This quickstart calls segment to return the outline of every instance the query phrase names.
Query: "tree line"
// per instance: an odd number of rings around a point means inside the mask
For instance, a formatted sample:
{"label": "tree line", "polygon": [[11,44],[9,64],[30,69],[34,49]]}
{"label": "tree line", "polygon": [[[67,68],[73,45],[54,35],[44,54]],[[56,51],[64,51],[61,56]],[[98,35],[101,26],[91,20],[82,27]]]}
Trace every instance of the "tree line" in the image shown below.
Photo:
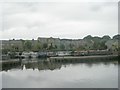
{"label": "tree line", "polygon": [[9,52],[21,52],[25,51],[29,52],[31,51],[35,52],[44,51],[51,51],[66,50],[73,50],[71,51],[80,50],[78,51],[85,50],[107,50],[105,49],[113,50],[117,51],[120,50],[119,39],[120,41],[120,36],[119,34],[112,37],[114,38],[109,37],[111,36],[106,35],[102,37],[96,37],[98,36],[93,37],[90,35],[87,36],[82,39],[84,42],[85,40],[85,44],[81,45],[80,44],[77,48],[75,44],[69,43],[70,44],[66,46],[66,44],[64,43],[60,43],[60,45],[58,45],[54,43],[42,43],[38,40],[37,39],[34,43],[34,40],[21,40],[23,39],[19,40],[22,42],[19,44],[12,44],[8,46],[2,46],[5,48],[2,48],[2,53],[5,54]]}

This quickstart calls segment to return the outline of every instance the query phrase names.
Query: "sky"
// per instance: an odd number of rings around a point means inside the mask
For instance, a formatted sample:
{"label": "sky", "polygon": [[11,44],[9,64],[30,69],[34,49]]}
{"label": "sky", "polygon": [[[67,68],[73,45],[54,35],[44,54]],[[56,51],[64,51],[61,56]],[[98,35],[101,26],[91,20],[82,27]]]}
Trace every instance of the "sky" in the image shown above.
{"label": "sky", "polygon": [[118,34],[118,0],[20,0],[8,0],[3,0],[0,6],[0,12],[1,10],[0,17],[0,39],[36,39],[39,37],[48,37],[63,38],[76,39],[80,39],[88,35],[96,36],[100,36],[101,37],[105,35],[113,36],[117,34]]}

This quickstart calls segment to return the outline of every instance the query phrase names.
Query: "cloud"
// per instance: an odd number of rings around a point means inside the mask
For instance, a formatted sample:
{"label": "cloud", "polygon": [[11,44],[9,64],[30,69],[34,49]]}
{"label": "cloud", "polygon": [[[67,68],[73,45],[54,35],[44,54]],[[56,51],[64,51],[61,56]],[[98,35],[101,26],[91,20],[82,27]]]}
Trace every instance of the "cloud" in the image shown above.
{"label": "cloud", "polygon": [[28,0],[30,1],[26,0],[1,0],[1,2],[118,2],[120,0]]}
{"label": "cloud", "polygon": [[23,3],[4,3],[4,8],[3,27],[4,27],[2,31],[0,31],[1,34],[2,32],[2,39],[19,38],[23,38],[30,39],[40,37],[38,36],[50,37],[71,38],[82,38],[87,35],[89,34],[93,35],[97,35],[102,36],[107,34],[111,36],[115,34],[117,34],[118,30],[117,31],[118,23],[117,25],[118,16],[117,18],[118,13],[117,8],[117,2],[99,2],[101,3],[95,2],[78,2],[80,3],[72,2],[74,3],[68,2],[53,2],[49,3],[49,2],[30,3],[26,3],[22,2]]}

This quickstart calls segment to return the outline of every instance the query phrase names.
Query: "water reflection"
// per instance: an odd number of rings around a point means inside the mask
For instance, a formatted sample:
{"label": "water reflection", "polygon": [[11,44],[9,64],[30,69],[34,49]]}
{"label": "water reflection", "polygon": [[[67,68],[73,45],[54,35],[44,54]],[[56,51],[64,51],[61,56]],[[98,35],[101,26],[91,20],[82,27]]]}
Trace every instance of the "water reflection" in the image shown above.
{"label": "water reflection", "polygon": [[19,61],[3,63],[2,67],[3,67],[1,72],[0,73],[2,73],[2,87],[5,88],[118,88],[118,60],[116,59],[95,59],[97,60],[91,59],[93,60],[88,59],[84,60],[72,59],[63,60],[57,59],[53,60],[45,59],[29,59],[27,60],[19,60]]}
{"label": "water reflection", "polygon": [[77,60],[79,59],[75,60],[77,59],[72,60],[74,59],[60,60],[56,60],[58,59],[52,60],[47,59],[49,58],[46,58],[42,59],[32,59],[20,60],[13,62],[2,63],[2,71],[7,71],[13,69],[22,69],[20,70],[27,69],[34,69],[32,70],[38,69],[39,71],[42,70],[52,70],[61,69],[61,67],[66,67],[72,64],[73,65],[85,64],[86,66],[90,68],[94,65],[98,65],[103,64],[106,66],[109,66],[111,64],[118,65],[118,60],[116,59],[104,59],[100,60],[102,59],[88,60],[90,59],[84,60]]}

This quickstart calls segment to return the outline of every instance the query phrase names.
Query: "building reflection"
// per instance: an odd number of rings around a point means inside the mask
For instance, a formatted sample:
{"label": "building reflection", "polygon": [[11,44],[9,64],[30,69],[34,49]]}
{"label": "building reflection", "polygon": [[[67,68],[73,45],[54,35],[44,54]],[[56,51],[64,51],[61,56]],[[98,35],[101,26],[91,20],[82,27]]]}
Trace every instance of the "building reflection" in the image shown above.
{"label": "building reflection", "polygon": [[90,68],[94,65],[101,64],[107,65],[109,66],[111,64],[118,65],[118,60],[116,59],[101,59],[103,60],[99,59],[94,59],[88,60],[90,59],[85,60],[81,60],[73,59],[75,60],[71,59],[65,59],[67,60],[63,59],[64,60],[58,59],[51,60],[47,59],[30,59],[26,60],[20,60],[13,62],[2,63],[2,71],[7,71],[13,69],[20,69],[22,70],[27,69],[31,69],[33,70],[38,69],[39,71],[42,70],[52,70],[61,69],[61,67],[66,67],[71,64],[74,65],[80,64],[78,65],[84,64]]}

